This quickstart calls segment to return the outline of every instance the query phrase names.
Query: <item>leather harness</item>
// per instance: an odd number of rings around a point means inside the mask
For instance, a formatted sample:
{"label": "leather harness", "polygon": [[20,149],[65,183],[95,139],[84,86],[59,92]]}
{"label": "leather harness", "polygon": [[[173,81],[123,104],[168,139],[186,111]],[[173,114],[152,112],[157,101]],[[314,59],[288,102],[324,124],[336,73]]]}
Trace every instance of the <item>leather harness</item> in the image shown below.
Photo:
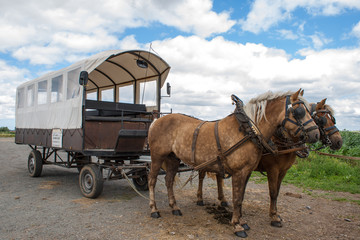
{"label": "leather harness", "polygon": [[[240,125],[239,130],[245,133],[245,136],[235,144],[227,150],[223,151],[220,141],[218,128],[219,120],[215,122],[214,130],[217,147],[218,152],[217,157],[198,165],[199,166],[194,167],[194,170],[198,171],[213,163],[218,162],[221,173],[225,176],[225,171],[223,163],[227,156],[233,152],[246,142],[251,139],[258,147],[262,148],[262,136],[255,130],[257,129],[252,123],[249,117],[248,117],[243,109],[243,103],[239,98],[232,94],[232,100],[236,103],[236,108],[234,113],[236,118]],[[195,164],[195,159],[196,143],[200,128],[207,122],[203,120],[197,127],[194,132],[193,136],[192,147],[192,156],[191,161],[194,166]]]}
{"label": "leather harness", "polygon": [[[200,164],[194,167],[194,171],[198,171],[203,169],[207,166],[217,162],[219,165],[220,170],[224,177],[225,174],[224,163],[223,163],[227,156],[229,155],[237,149],[242,145],[249,140],[251,140],[261,149],[265,149],[271,154],[275,155],[279,154],[278,150],[274,148],[274,144],[270,141],[270,143],[266,142],[263,137],[260,131],[257,127],[255,123],[248,117],[243,108],[243,103],[237,96],[233,95],[231,97],[236,106],[234,113],[237,120],[239,124],[239,131],[242,131],[245,135],[244,137],[231,147],[225,151],[223,151],[220,143],[219,136],[218,126],[219,120],[216,120],[214,130],[218,153],[216,157]],[[308,124],[312,119],[303,124],[298,120],[295,122],[289,118],[289,111],[288,106],[290,102],[290,96],[287,96],[286,101],[286,117],[283,122],[283,129],[286,121],[290,121],[300,127],[296,132],[297,133],[301,130],[305,132],[305,133],[314,129],[313,127],[305,130],[304,126]],[[191,161],[192,165],[195,165],[195,160],[196,144],[200,129],[207,121],[201,121],[195,130],[193,135],[192,144],[192,150]],[[300,101],[292,104],[293,105],[300,104],[304,102]],[[299,150],[301,149],[290,149],[293,151]],[[291,150],[287,150],[288,153]]]}

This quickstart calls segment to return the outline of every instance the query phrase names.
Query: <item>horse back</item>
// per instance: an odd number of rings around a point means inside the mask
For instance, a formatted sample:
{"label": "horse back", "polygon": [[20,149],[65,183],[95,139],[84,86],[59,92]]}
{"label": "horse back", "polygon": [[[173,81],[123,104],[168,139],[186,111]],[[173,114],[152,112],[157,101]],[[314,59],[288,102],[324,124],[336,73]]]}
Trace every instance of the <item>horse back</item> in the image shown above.
{"label": "horse back", "polygon": [[168,154],[174,152],[175,148],[182,149],[182,151],[186,151],[186,149],[189,149],[188,145],[191,144],[194,130],[200,124],[201,120],[181,114],[170,114],[162,117],[156,120],[151,126],[149,130],[149,134],[148,138],[151,151],[162,152],[164,154]]}

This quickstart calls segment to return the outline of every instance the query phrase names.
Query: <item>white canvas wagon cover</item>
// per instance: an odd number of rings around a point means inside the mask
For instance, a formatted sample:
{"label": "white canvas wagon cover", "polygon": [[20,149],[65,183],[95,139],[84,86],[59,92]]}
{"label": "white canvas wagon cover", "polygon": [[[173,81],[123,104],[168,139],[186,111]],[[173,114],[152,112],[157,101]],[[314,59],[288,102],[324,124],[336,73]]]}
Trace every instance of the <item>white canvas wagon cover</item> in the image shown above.
{"label": "white canvas wagon cover", "polygon": [[128,84],[140,82],[156,80],[162,87],[170,70],[170,66],[161,58],[157,55],[147,51],[139,50],[122,51],[118,50],[111,50],[102,52],[73,64],[63,69],[45,74],[45,75],[20,85],[17,89],[16,108],[16,128],[35,129],[74,129],[81,128],[82,121],[83,88],[78,83],[80,71],[87,71],[89,74],[89,80],[86,88],[89,92],[113,87],[114,89],[122,84]]}

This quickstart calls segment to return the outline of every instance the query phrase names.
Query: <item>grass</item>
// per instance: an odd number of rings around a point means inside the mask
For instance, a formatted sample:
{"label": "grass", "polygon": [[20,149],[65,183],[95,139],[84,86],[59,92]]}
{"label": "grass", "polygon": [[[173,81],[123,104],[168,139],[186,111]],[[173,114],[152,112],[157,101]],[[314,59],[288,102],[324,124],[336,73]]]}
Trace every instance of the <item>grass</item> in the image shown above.
{"label": "grass", "polygon": [[308,159],[298,159],[296,164],[291,167],[285,177],[283,182],[293,184],[299,187],[326,190],[356,193],[360,193],[360,168],[359,164],[350,164],[347,162],[335,158],[320,156],[314,153],[311,153]]}
{"label": "grass", "polygon": [[0,133],[0,137],[15,137],[15,134],[13,133]]}
{"label": "grass", "polygon": [[15,133],[14,131],[10,131],[7,127],[0,127],[0,137],[15,137]]}

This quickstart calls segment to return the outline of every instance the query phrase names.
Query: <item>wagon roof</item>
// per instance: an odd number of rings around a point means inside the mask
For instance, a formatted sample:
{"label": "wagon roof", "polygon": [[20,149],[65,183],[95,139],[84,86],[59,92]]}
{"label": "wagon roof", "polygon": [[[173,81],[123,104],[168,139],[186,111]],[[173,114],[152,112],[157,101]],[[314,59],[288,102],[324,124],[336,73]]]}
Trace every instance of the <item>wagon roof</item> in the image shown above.
{"label": "wagon roof", "polygon": [[35,81],[39,79],[48,78],[64,73],[72,69],[80,67],[89,73],[89,81],[87,87],[87,89],[91,91],[93,89],[110,87],[119,84],[130,83],[134,81],[141,81],[154,80],[161,77],[161,87],[164,83],[170,70],[170,66],[159,56],[150,52],[141,50],[131,50],[127,51],[117,50],[110,50],[108,51],[104,51],[75,63],[70,66],[60,70],[48,73],[34,80]]}

